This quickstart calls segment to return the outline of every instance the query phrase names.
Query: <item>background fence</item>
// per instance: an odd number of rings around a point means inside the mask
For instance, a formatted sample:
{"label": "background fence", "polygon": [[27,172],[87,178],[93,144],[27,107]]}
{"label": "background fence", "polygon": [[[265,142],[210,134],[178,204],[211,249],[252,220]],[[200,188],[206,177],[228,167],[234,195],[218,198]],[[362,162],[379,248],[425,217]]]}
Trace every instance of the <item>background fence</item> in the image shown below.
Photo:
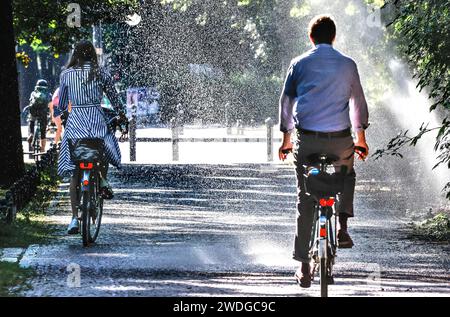
{"label": "background fence", "polygon": [[[180,157],[180,143],[196,143],[200,142],[207,143],[266,143],[266,161],[269,162],[273,161],[274,157],[274,142],[281,142],[281,138],[274,138],[273,135],[274,121],[270,118],[265,119],[265,132],[263,136],[254,136],[244,137],[244,127],[236,127],[236,136],[231,136],[231,128],[227,128],[227,136],[222,136],[208,137],[208,135],[204,136],[187,136],[185,132],[190,130],[178,125],[175,119],[171,120],[170,131],[170,135],[160,136],[137,137],[136,118],[132,117],[130,121],[129,144],[129,161],[134,162],[139,161],[139,157],[137,157],[137,143],[141,142],[146,143],[152,142],[171,143],[171,147],[172,153],[171,157],[172,161],[179,161]],[[205,127],[203,134],[208,134],[208,129]]]}

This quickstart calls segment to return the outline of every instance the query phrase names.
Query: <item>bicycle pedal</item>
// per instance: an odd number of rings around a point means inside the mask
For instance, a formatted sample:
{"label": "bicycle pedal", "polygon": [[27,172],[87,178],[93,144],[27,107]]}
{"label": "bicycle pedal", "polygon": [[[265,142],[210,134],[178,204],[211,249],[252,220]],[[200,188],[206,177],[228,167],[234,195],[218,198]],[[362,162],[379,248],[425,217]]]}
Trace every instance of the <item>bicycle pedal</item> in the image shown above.
{"label": "bicycle pedal", "polygon": [[111,188],[105,187],[104,187],[100,189],[100,195],[103,199],[108,200],[110,200],[114,198],[114,194]]}

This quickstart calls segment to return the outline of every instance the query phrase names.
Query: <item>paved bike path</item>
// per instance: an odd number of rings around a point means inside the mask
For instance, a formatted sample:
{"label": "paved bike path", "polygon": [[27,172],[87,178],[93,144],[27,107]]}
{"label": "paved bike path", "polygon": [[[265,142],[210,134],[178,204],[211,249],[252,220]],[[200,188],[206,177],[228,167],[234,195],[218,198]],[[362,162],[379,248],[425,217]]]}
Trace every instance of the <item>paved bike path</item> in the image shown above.
{"label": "paved bike path", "polygon": [[[59,198],[60,202],[51,208],[51,220],[60,224],[57,242],[50,245],[32,246],[25,253],[20,264],[37,268],[38,274],[31,282],[32,289],[24,292],[25,296],[284,296],[319,296],[318,281],[308,290],[298,288],[292,275],[298,263],[290,259],[295,219],[295,180],[292,166],[271,164],[223,165],[174,165],[128,165],[121,171],[113,170],[111,180],[117,197],[105,204],[103,223],[98,243],[88,248],[82,248],[80,236],[65,236],[65,229],[70,218],[68,199],[64,186]],[[355,204],[358,216],[350,221],[350,231],[356,245],[352,250],[339,250],[335,268],[336,284],[330,286],[330,296],[450,296],[448,246],[408,240],[405,226],[411,219],[409,205],[411,198],[403,194],[404,189],[394,180],[381,180],[366,174],[359,177]],[[80,285],[72,280],[79,266]]]}

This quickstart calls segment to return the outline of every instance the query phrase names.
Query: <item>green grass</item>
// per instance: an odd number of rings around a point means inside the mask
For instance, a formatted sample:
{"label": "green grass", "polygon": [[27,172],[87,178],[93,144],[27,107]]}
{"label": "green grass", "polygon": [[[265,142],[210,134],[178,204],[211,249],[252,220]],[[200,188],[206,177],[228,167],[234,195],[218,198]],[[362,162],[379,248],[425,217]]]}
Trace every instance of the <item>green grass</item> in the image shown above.
{"label": "green grass", "polygon": [[27,247],[32,244],[45,244],[50,242],[54,237],[54,232],[56,231],[56,227],[47,220],[45,215],[41,214],[30,213],[26,215],[18,214],[15,222],[9,225],[5,224],[0,224],[0,247],[4,248],[13,247]]}
{"label": "green grass", "polygon": [[[18,213],[15,221],[11,224],[0,221],[0,248],[19,247],[25,248],[32,244],[46,244],[52,241],[55,237],[56,225],[51,223],[45,215],[51,200],[57,192],[58,179],[55,169],[47,169],[41,176],[40,184],[35,195],[25,208]],[[21,268],[17,263],[0,262],[0,296],[15,296],[22,290],[28,287],[26,280],[34,275],[34,270]],[[5,192],[4,188],[0,193],[0,195]]]}
{"label": "green grass", "polygon": [[0,297],[13,296],[17,296],[20,291],[30,288],[28,284],[27,285],[27,280],[34,275],[34,270],[26,268],[22,268],[16,263],[0,262]]}
{"label": "green grass", "polygon": [[0,247],[26,247],[32,244],[44,244],[50,242],[56,229],[47,219],[45,214],[51,200],[57,192],[58,179],[55,169],[47,169],[41,176],[41,182],[33,199],[29,202],[25,208],[18,213],[15,221],[11,224],[0,223]]}
{"label": "green grass", "polygon": [[422,222],[418,224],[413,224],[413,237],[430,241],[446,242],[450,242],[450,218],[448,214],[441,212],[432,218]]}

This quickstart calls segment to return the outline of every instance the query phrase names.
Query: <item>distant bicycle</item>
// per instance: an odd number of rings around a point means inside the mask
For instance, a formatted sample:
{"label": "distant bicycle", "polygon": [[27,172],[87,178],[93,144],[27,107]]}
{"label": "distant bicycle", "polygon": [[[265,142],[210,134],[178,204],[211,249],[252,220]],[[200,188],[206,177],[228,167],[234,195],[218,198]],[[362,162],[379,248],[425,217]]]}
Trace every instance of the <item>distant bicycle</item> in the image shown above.
{"label": "distant bicycle", "polygon": [[[32,137],[27,139],[28,143],[28,152],[24,152],[24,154],[28,154],[30,159],[34,159],[36,161],[40,160],[39,159],[40,155],[42,155],[45,149],[41,149],[41,141],[39,136],[41,135],[42,125],[44,125],[41,120],[37,119],[35,119],[31,126],[33,131],[32,135],[29,136]],[[25,118],[29,116],[29,110],[30,106],[26,106],[23,110],[21,115]]]}
{"label": "distant bicycle", "polygon": [[[312,278],[317,271],[319,274],[320,292],[322,297],[328,297],[328,285],[334,284],[333,267],[335,262],[337,247],[337,222],[335,206],[343,189],[344,179],[347,170],[345,166],[341,167],[340,172],[331,172],[330,169],[334,169],[332,164],[340,159],[333,154],[318,153],[309,155],[306,159],[305,172],[305,192],[315,200],[313,222],[309,248],[311,258]],[[362,157],[366,150],[364,148],[356,146],[354,152]],[[293,150],[283,150],[284,155]]]}

